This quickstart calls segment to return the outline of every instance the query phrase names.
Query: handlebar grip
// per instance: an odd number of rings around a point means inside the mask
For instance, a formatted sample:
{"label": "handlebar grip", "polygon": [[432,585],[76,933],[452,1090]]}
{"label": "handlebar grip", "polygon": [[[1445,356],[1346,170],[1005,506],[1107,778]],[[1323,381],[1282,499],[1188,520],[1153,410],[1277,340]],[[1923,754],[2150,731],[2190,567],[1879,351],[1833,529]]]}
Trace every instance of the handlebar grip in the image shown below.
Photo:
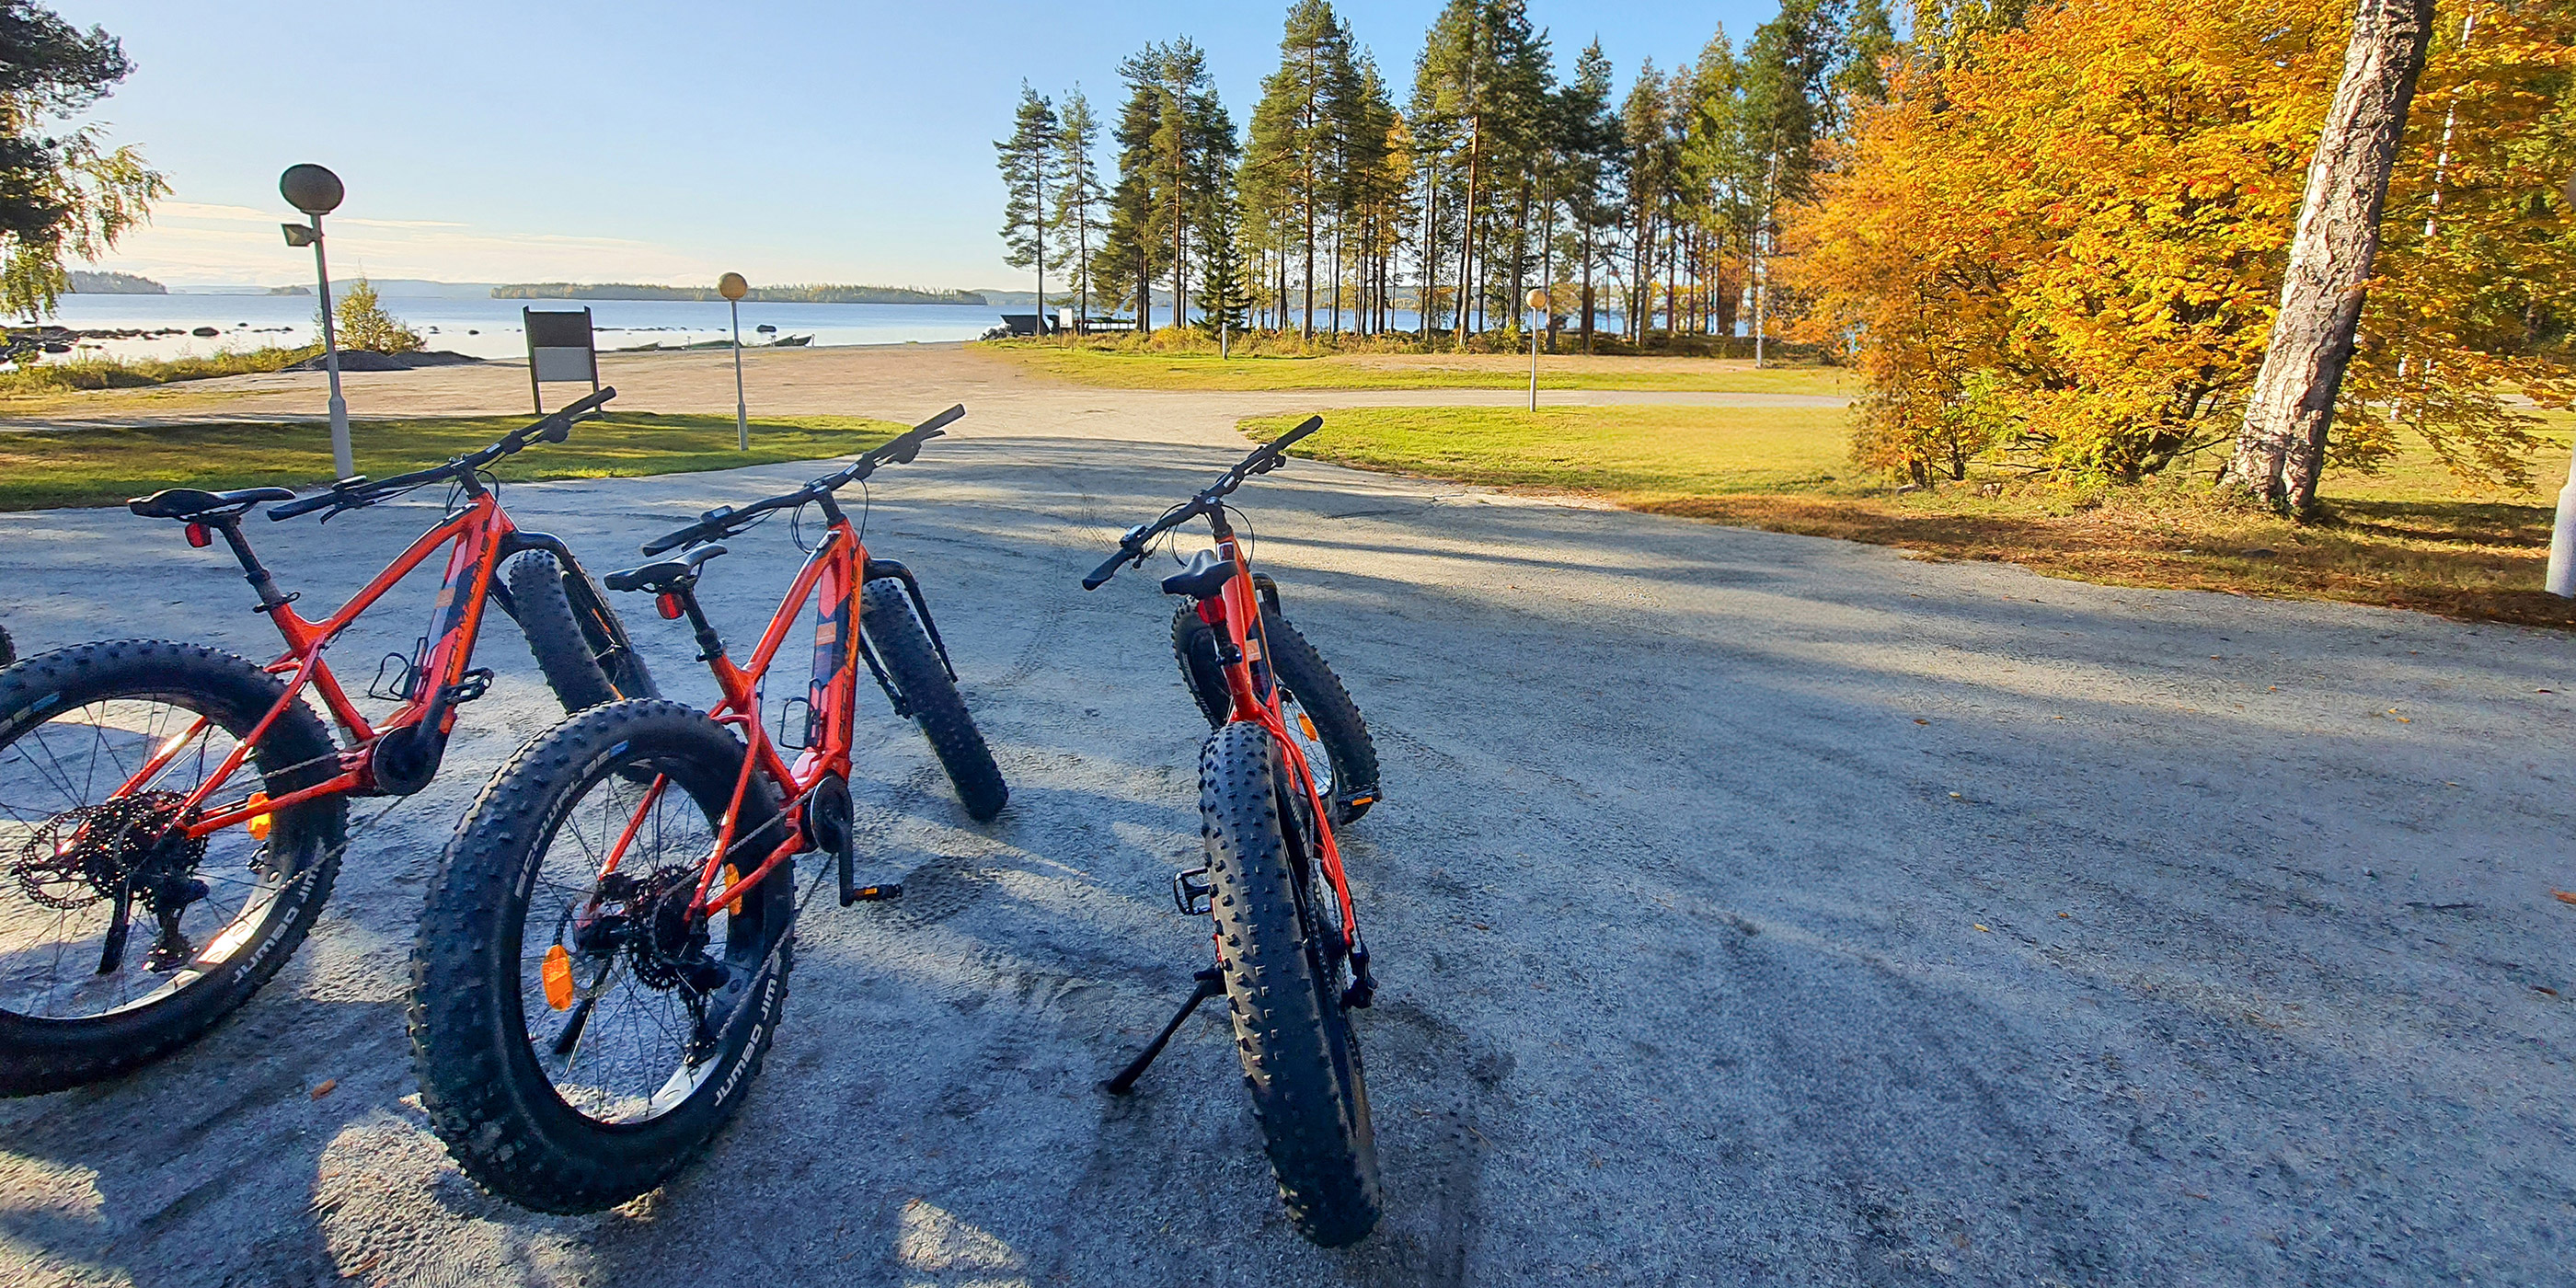
{"label": "handlebar grip", "polygon": [[1319,415],[1314,415],[1269,445],[1275,451],[1282,450],[1321,428],[1324,419]]}
{"label": "handlebar grip", "polygon": [[927,437],[927,432],[940,430],[965,416],[966,410],[963,404],[957,404],[914,427],[913,433],[923,433]]}
{"label": "handlebar grip", "polygon": [[695,523],[646,541],[640,548],[640,553],[648,555],[658,554],[686,543],[695,538],[706,525],[702,523]]}
{"label": "handlebar grip", "polygon": [[1123,549],[1114,555],[1083,579],[1082,584],[1086,591],[1095,590],[1115,576],[1121,565],[1133,559],[1134,555]]}
{"label": "handlebar grip", "polygon": [[346,494],[335,490],[327,490],[316,495],[271,506],[265,512],[270,521],[282,521],[327,508],[346,499]]}
{"label": "handlebar grip", "polygon": [[595,410],[617,396],[617,391],[613,386],[603,387],[592,394],[560,409],[553,416],[569,420]]}

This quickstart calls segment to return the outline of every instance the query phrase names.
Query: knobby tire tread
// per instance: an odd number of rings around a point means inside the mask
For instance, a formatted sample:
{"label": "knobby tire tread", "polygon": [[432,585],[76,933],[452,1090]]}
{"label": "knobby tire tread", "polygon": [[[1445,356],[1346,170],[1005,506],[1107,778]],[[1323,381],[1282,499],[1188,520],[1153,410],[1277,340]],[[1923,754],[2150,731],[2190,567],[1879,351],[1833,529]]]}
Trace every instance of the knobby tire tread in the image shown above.
{"label": "knobby tire tread", "polygon": [[980,822],[993,820],[1008,802],[1007,784],[990,749],[914,609],[903,583],[895,578],[877,578],[863,586],[861,602],[862,628],[951,780],[969,816]]}
{"label": "knobby tire tread", "polygon": [[[534,1210],[562,1214],[596,1212],[656,1188],[701,1156],[742,1103],[742,1090],[756,1080],[783,1011],[794,955],[793,928],[786,929],[764,997],[744,1002],[762,1008],[706,1083],[720,1092],[713,1102],[694,1101],[642,1125],[612,1131],[580,1119],[563,1106],[524,1043],[524,1023],[509,1023],[519,983],[517,946],[508,942],[509,905],[526,901],[520,887],[547,836],[550,814],[573,803],[559,796],[580,786],[585,767],[647,739],[673,763],[686,757],[727,792],[746,751],[733,734],[686,705],[656,699],[619,702],[585,711],[521,748],[485,787],[440,859],[416,935],[406,1016],[423,1109],[460,1168],[485,1191]],[[755,775],[738,825],[743,833],[767,823],[779,808],[767,779]],[[793,865],[764,880],[769,916],[792,917]]]}
{"label": "knobby tire tread", "polygon": [[1201,757],[1201,812],[1220,962],[1245,1082],[1283,1202],[1300,1233],[1322,1246],[1343,1246],[1366,1237],[1378,1220],[1383,1205],[1355,1034],[1347,1037],[1352,1089],[1347,1096],[1336,1073],[1332,1027],[1347,1025],[1336,998],[1325,1001],[1296,900],[1295,872],[1281,824],[1272,738],[1255,723],[1230,723],[1210,734]]}
{"label": "knobby tire tread", "polygon": [[[599,661],[599,647],[584,629],[572,603],[566,582],[575,576],[548,552],[536,549],[521,554],[510,565],[506,573],[516,620],[548,685],[569,715],[621,699],[659,696],[641,662],[629,649],[621,661],[622,677],[612,677]],[[586,598],[597,598],[585,585]]]}
{"label": "knobby tire tread", "polygon": [[[1309,715],[1333,762],[1336,797],[1346,796],[1353,787],[1377,788],[1382,771],[1365,721],[1349,692],[1318,651],[1274,605],[1264,603],[1263,616],[1273,674]],[[1223,725],[1231,713],[1231,700],[1216,654],[1216,629],[1199,620],[1193,607],[1185,602],[1177,609],[1171,626],[1174,657],[1195,702],[1212,727]],[[1356,821],[1368,812],[1374,801],[1353,806],[1334,800],[1332,822],[1336,828]]]}

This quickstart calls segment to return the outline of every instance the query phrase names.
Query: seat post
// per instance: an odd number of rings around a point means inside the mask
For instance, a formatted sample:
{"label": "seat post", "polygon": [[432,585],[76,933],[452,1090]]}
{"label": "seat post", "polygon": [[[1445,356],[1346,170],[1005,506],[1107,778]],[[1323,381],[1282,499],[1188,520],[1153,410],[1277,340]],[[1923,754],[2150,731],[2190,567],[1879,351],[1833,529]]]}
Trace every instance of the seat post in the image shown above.
{"label": "seat post", "polygon": [[698,660],[711,663],[724,655],[725,645],[721,637],[705,616],[695,593],[696,577],[689,576],[668,592],[678,600],[692,628],[701,652]]}
{"label": "seat post", "polygon": [[260,599],[260,611],[270,611],[290,601],[280,593],[271,574],[258,559],[241,531],[240,514],[226,514],[207,517],[202,521],[218,529],[245,570],[245,578]]}

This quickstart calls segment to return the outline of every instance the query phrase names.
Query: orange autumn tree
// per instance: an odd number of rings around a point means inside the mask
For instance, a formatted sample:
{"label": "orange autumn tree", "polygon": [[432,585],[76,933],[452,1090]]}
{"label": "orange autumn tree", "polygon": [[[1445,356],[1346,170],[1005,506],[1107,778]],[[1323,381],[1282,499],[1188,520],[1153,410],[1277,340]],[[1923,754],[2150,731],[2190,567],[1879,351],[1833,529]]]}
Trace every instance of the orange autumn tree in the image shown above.
{"label": "orange autumn tree", "polygon": [[[1863,113],[1817,204],[1795,213],[1780,270],[1813,302],[1809,330],[1849,349],[1868,380],[1853,439],[1856,460],[1904,476],[1961,478],[1980,457],[2070,480],[2135,481],[2228,438],[2264,349],[2309,156],[2341,63],[2350,0],[2069,0],[2033,11],[2024,25],[1951,42],[1946,66],[1919,52],[1899,63],[1891,103]],[[2333,459],[2367,468],[2392,451],[2399,425],[2422,434],[2463,473],[2517,479],[2533,423],[2498,395],[2519,387],[2550,406],[2565,403],[2564,368],[2545,351],[2564,302],[2513,280],[2568,250],[2566,214],[2533,181],[2550,160],[2518,140],[2564,100],[2566,19],[2534,0],[2486,24],[2516,39],[2449,41],[2435,52],[2390,199],[2390,221],[2419,217],[2438,161],[2419,141],[2450,123],[2454,145],[2442,179],[2448,231],[2422,245],[2393,235],[2383,251]],[[2518,309],[2524,326],[2510,337],[2499,320]]]}

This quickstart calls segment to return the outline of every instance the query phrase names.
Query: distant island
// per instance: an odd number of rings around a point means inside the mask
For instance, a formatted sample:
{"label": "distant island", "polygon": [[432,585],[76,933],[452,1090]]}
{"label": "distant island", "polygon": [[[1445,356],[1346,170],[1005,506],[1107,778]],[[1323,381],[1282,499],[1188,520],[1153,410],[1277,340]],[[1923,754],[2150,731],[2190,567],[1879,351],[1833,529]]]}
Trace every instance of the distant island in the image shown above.
{"label": "distant island", "polygon": [[272,296],[309,296],[313,295],[313,289],[299,284],[291,284],[268,289],[266,294]]}
{"label": "distant island", "polygon": [[[809,303],[913,304],[983,306],[989,303],[981,293],[959,290],[933,290],[899,287],[835,285],[796,285],[753,288],[745,298],[754,302]],[[573,299],[667,301],[718,301],[722,298],[714,288],[621,283],[535,283],[492,286],[489,297],[496,299]]]}
{"label": "distant island", "polygon": [[165,295],[169,293],[163,284],[140,276],[121,272],[74,270],[69,273],[68,292],[81,294],[146,295]]}

